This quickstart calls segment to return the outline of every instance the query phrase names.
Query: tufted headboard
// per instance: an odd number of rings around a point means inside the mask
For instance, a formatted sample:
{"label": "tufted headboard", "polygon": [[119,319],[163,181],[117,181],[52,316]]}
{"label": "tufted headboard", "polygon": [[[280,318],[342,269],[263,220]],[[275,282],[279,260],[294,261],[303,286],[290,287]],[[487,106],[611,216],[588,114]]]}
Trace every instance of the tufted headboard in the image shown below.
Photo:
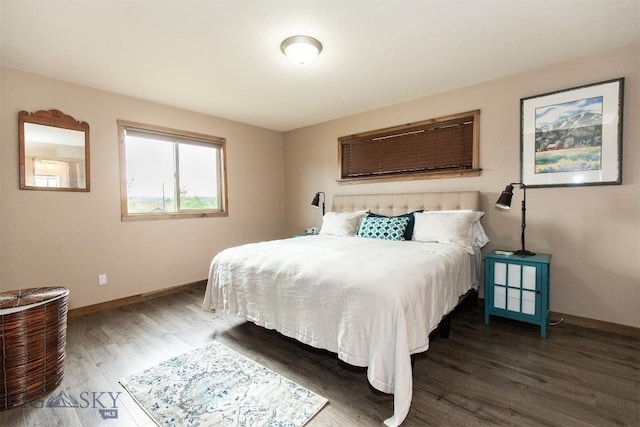
{"label": "tufted headboard", "polygon": [[421,209],[432,211],[437,210],[454,210],[467,209],[480,211],[480,191],[462,191],[458,192],[403,193],[357,195],[333,195],[332,212],[348,212],[368,209],[372,212],[384,215],[396,215],[415,211]]}

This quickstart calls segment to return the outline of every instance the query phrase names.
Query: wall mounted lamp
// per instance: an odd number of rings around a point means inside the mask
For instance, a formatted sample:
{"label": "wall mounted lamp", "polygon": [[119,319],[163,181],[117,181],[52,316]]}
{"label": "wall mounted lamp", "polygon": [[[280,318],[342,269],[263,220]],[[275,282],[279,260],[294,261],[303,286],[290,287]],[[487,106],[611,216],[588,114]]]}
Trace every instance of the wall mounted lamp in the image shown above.
{"label": "wall mounted lamp", "polygon": [[311,203],[311,206],[318,208],[320,203],[320,196],[322,193],[322,214],[324,217],[325,213],[325,193],[323,192],[317,192],[314,197]]}
{"label": "wall mounted lamp", "polygon": [[300,65],[305,65],[309,64],[315,60],[322,50],[322,44],[315,38],[303,35],[297,35],[285,39],[281,44],[281,51],[293,62]]}
{"label": "wall mounted lamp", "polygon": [[514,185],[518,185],[523,191],[523,199],[521,204],[522,208],[521,243],[522,247],[520,250],[514,252],[514,254],[522,256],[532,256],[536,254],[525,249],[525,239],[526,217],[526,187],[524,183],[510,183],[501,194],[495,205],[498,208],[504,210],[511,210],[511,202],[513,194]]}

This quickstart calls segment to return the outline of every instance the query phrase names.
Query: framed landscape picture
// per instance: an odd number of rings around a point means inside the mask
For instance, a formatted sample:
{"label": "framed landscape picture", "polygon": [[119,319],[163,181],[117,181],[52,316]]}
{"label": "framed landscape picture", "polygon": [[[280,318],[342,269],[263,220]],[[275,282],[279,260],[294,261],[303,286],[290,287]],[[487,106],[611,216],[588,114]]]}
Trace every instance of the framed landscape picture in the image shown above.
{"label": "framed landscape picture", "polygon": [[595,185],[610,185],[621,184],[622,170],[622,123],[624,78],[617,79],[521,99],[521,182],[530,187]]}

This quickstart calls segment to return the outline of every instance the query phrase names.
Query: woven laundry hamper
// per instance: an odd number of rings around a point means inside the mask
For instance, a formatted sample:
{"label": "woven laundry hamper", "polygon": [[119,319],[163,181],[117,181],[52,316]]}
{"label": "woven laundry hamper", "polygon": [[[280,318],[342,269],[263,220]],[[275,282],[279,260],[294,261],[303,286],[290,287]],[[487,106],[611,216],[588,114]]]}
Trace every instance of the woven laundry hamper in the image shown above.
{"label": "woven laundry hamper", "polygon": [[68,290],[63,287],[44,287],[0,292],[0,331],[1,335],[0,384],[0,411],[23,405],[54,390],[62,382],[65,356]]}

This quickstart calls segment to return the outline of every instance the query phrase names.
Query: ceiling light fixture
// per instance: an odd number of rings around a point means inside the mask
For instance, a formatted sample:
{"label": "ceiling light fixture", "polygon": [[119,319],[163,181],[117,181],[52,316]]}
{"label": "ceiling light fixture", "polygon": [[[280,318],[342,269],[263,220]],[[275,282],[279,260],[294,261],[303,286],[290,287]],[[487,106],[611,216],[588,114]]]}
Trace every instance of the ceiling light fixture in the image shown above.
{"label": "ceiling light fixture", "polygon": [[300,65],[306,65],[314,61],[322,50],[322,44],[317,39],[307,36],[301,35],[297,35],[285,39],[281,44],[281,51],[293,62]]}

